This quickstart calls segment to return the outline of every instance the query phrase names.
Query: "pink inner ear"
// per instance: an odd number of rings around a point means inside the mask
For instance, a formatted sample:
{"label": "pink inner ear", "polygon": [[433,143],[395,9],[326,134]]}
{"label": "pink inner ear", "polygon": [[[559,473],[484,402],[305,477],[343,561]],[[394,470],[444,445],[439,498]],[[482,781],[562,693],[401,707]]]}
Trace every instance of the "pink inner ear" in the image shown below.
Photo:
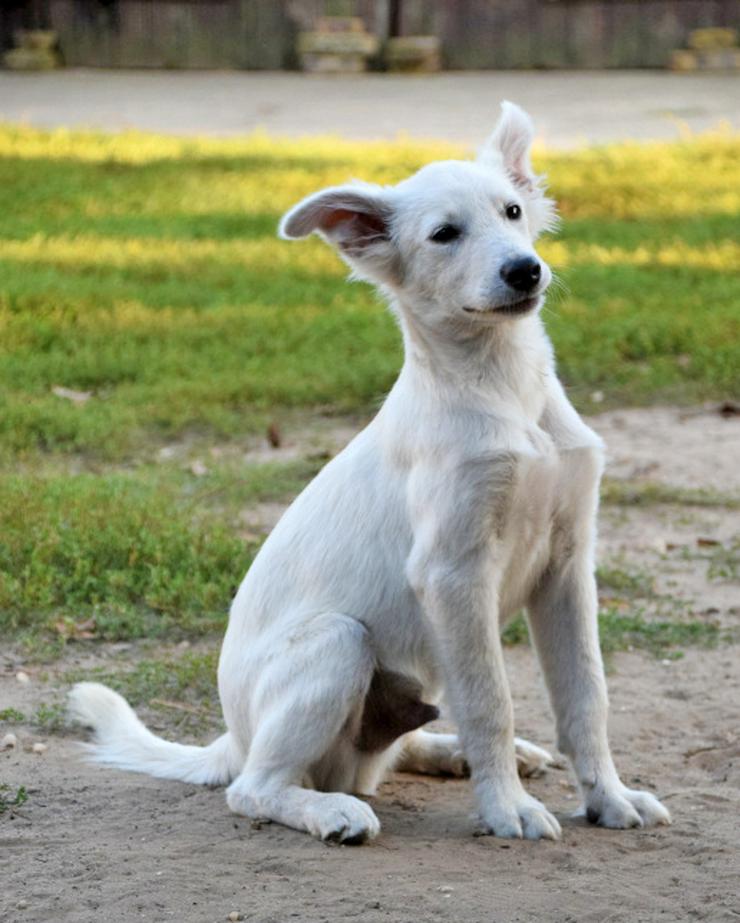
{"label": "pink inner ear", "polygon": [[351,220],[355,217],[357,213],[346,209],[331,209],[322,217],[321,226],[323,230],[331,230],[338,224]]}
{"label": "pink inner ear", "polygon": [[369,234],[384,236],[386,229],[383,219],[378,215],[370,213],[340,208],[330,209],[322,218],[321,225],[323,231],[330,231],[340,224],[348,222],[353,222],[360,235],[365,237]]}

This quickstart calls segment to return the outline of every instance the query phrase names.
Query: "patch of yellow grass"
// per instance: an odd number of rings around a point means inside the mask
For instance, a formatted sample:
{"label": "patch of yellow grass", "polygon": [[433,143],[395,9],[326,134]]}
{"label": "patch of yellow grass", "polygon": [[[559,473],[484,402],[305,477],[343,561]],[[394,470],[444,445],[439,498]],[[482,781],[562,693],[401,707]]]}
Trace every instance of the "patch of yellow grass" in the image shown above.
{"label": "patch of yellow grass", "polygon": [[682,241],[675,241],[665,245],[645,244],[632,249],[616,246],[609,247],[595,244],[572,243],[550,240],[545,240],[537,247],[544,259],[557,269],[579,265],[600,265],[607,266],[626,265],[635,266],[686,267],[740,272],[740,243],[728,240],[704,245],[690,245]]}

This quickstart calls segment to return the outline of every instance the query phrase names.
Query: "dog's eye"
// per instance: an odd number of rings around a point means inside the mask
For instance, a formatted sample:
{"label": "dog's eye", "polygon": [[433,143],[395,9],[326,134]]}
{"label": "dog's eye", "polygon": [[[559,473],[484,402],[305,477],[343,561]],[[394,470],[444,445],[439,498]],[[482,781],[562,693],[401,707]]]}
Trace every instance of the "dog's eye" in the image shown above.
{"label": "dog's eye", "polygon": [[429,239],[436,243],[447,243],[457,239],[461,236],[461,229],[451,224],[445,224],[436,229],[431,235]]}
{"label": "dog's eye", "polygon": [[518,204],[512,203],[507,206],[505,210],[506,217],[510,220],[518,220],[521,216],[522,212],[521,208]]}

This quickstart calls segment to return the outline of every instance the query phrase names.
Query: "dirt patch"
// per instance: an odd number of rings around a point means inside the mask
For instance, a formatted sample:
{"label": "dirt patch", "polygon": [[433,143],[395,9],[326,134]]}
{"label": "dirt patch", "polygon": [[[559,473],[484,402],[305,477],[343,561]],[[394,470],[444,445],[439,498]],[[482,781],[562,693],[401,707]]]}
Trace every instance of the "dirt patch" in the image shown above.
{"label": "dirt patch", "polygon": [[701,488],[739,494],[740,490],[740,417],[731,411],[732,405],[728,402],[724,416],[721,406],[687,409],[664,407],[614,411],[591,418],[590,422],[606,441],[608,461],[607,473],[613,477],[665,483],[685,488]]}
{"label": "dirt patch", "polygon": [[[578,921],[737,920],[740,916],[737,827],[740,810],[739,661],[736,647],[723,643],[712,649],[688,649],[680,660],[625,652],[610,657],[611,738],[624,781],[659,793],[674,814],[673,828],[622,832],[598,830],[568,817],[578,805],[570,773],[556,770],[526,784],[557,814],[565,829],[561,843],[534,843],[474,837],[473,799],[467,782],[395,774],[372,801],[384,828],[378,841],[363,848],[331,847],[276,825],[259,825],[227,813],[223,792],[88,766],[81,761],[76,732],[37,732],[30,723],[3,723],[1,734],[16,733],[18,746],[0,753],[0,783],[29,792],[26,804],[0,814],[0,843],[4,855],[0,918],[14,921],[176,920],[191,923],[226,920],[234,911],[253,921],[337,921],[356,917],[369,921]],[[600,561],[613,585],[602,590],[628,611],[643,606],[646,618],[709,619],[728,630],[738,627],[736,568],[732,550],[738,527],[738,510],[719,504],[698,507],[681,503],[679,493],[674,503],[605,505],[601,516]],[[740,489],[740,421],[707,414],[687,415],[671,409],[607,413],[592,421],[610,443],[610,477],[735,493]],[[51,667],[23,663],[18,654],[6,653],[0,681],[0,710],[12,707],[28,715],[62,695],[68,670],[129,663],[152,653],[152,644],[128,645],[70,645],[67,656]],[[554,733],[533,652],[522,646],[506,650],[520,734],[552,749]],[[187,739],[177,709],[144,710],[156,729]],[[322,436],[333,452],[349,434]],[[290,432],[286,451],[299,451],[302,437]],[[281,509],[270,506],[265,517],[273,520]],[[29,675],[28,683],[15,678],[19,668]],[[35,742],[48,744],[44,753],[33,752]]]}

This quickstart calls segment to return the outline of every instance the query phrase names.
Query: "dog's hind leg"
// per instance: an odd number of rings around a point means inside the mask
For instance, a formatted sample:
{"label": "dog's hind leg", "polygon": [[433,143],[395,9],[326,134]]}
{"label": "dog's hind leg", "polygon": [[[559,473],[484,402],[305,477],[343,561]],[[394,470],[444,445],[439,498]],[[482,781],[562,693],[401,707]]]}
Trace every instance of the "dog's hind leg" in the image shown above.
{"label": "dog's hind leg", "polygon": [[[405,736],[400,756],[395,768],[399,771],[433,775],[464,777],[469,775],[469,767],[456,734],[431,733],[421,729]],[[531,777],[541,775],[547,767],[557,764],[549,752],[523,739],[515,738],[515,750],[518,773],[522,777]]]}
{"label": "dog's hind leg", "polygon": [[[355,844],[376,836],[381,826],[371,808],[359,799],[344,793],[353,786],[356,764],[351,741],[359,731],[365,699],[376,668],[364,626],[346,615],[329,613],[299,625],[285,637],[285,648],[271,657],[251,694],[250,710],[257,718],[244,769],[227,790],[227,803],[233,812],[257,818],[266,818],[328,840]],[[330,779],[340,792],[320,792],[313,789],[320,774],[322,787]],[[327,761],[337,763],[328,778],[325,771]]]}
{"label": "dog's hind leg", "polygon": [[462,777],[469,775],[469,768],[456,734],[435,733],[422,730],[417,730],[403,737],[403,747],[396,767],[397,771],[423,774]]}

